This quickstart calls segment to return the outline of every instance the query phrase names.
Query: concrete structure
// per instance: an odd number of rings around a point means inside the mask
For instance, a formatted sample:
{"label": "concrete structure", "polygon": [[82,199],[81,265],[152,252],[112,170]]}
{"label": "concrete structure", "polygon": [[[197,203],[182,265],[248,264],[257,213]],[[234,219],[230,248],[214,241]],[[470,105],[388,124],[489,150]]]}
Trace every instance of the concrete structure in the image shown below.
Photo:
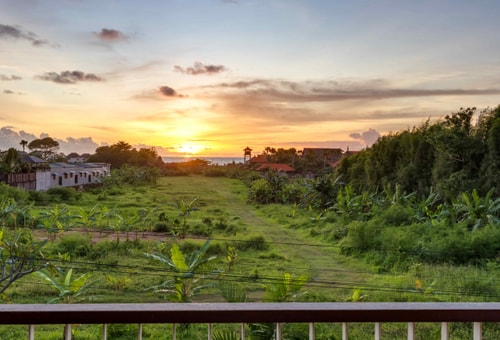
{"label": "concrete structure", "polygon": [[4,182],[12,186],[18,187],[27,190],[45,191],[51,188],[58,187],[81,187],[89,185],[95,185],[101,183],[103,178],[110,175],[110,164],[106,163],[81,163],[77,164],[59,163],[53,163],[49,164],[45,163],[45,167],[36,169],[31,172],[24,174],[12,174],[5,176]]}

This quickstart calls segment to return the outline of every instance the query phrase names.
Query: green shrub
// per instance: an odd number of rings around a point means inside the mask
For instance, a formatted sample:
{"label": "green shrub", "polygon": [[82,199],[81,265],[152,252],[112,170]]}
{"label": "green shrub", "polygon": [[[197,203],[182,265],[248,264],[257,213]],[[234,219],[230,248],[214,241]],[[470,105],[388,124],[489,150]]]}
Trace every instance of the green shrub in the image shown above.
{"label": "green shrub", "polygon": [[74,188],[66,187],[54,187],[56,188],[51,188],[47,190],[47,193],[50,197],[50,202],[53,203],[74,203],[81,199],[81,193],[77,192]]}
{"label": "green shrub", "polygon": [[67,234],[58,242],[54,244],[53,249],[53,253],[67,254],[73,257],[85,257],[91,255],[93,252],[93,246],[90,240],[86,235],[80,234]]}
{"label": "green shrub", "polygon": [[167,233],[172,232],[172,230],[170,226],[167,222],[156,222],[153,228],[153,231],[156,232],[163,232]]}
{"label": "green shrub", "polygon": [[251,236],[241,241],[237,241],[236,243],[236,247],[242,251],[247,250],[268,250],[270,247],[264,236],[260,235],[256,236]]}

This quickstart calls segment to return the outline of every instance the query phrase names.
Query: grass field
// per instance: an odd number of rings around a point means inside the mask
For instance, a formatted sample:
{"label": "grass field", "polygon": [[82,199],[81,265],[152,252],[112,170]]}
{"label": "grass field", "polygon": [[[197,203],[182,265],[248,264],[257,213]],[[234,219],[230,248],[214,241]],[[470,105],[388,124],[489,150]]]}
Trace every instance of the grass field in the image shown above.
{"label": "grass field", "polygon": [[[162,253],[168,256],[172,244],[178,244],[186,256],[196,250],[210,237],[211,243],[207,255],[218,257],[201,268],[195,277],[210,286],[191,296],[191,301],[225,301],[221,293],[224,284],[233,284],[246,291],[246,301],[268,301],[265,288],[282,282],[284,273],[288,273],[294,278],[307,277],[307,282],[298,294],[287,297],[288,301],[494,301],[498,295],[498,267],[487,270],[473,267],[433,266],[416,263],[410,271],[381,273],[358,259],[341,255],[337,245],[324,239],[319,231],[329,216],[318,217],[316,212],[287,205],[247,205],[247,188],[240,180],[216,177],[191,176],[187,177],[162,177],[154,187],[133,187],[113,188],[83,193],[79,200],[68,205],[70,214],[76,214],[79,208],[89,210],[98,205],[116,213],[105,227],[75,224],[66,231],[57,233],[55,239],[46,246],[47,257],[51,264],[66,270],[73,268],[76,276],[89,272],[94,283],[83,296],[85,302],[106,303],[171,302],[171,295],[167,293],[156,293],[152,288],[172,278],[174,274],[164,265],[146,257],[145,253]],[[5,301],[12,303],[45,303],[57,296],[57,292],[34,274],[20,280],[6,291]],[[118,215],[124,217],[132,215],[140,209],[155,209],[156,214],[163,213],[168,232],[153,232],[136,229],[118,228]],[[179,217],[179,202],[189,203],[194,200],[194,209],[185,217],[186,231],[182,238],[178,231],[184,217]],[[334,339],[341,329],[337,326],[324,326],[325,339]],[[385,325],[385,332],[397,337],[405,332],[399,325]],[[229,245],[236,249],[237,256],[232,266],[228,267],[227,258]],[[91,339],[95,329],[84,330],[85,326],[80,330],[81,338]],[[0,335],[9,340],[8,332],[23,334],[24,330],[2,329]],[[423,326],[423,333],[430,336],[436,332],[438,326]],[[151,339],[162,332],[161,327],[154,326],[149,332]],[[60,332],[54,332],[48,327],[46,339],[56,339]],[[50,210],[53,206],[35,207],[35,214]],[[47,238],[48,234],[43,231],[36,231],[37,238]],[[303,334],[289,325],[288,334]],[[457,326],[457,334],[468,332]],[[185,335],[186,339],[196,339],[196,335]],[[123,335],[112,339],[134,338]],[[359,325],[360,335],[365,326]],[[353,330],[354,339],[357,333]]]}

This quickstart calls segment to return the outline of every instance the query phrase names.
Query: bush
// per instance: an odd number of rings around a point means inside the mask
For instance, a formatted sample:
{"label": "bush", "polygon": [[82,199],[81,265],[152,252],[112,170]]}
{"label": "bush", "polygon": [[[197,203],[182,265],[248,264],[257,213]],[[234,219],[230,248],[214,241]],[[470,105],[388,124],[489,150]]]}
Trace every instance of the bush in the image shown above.
{"label": "bush", "polygon": [[259,235],[257,236],[251,236],[241,241],[237,241],[237,248],[243,250],[241,251],[248,250],[268,250],[270,247],[266,240],[264,236]]}
{"label": "bush", "polygon": [[93,254],[93,247],[91,242],[89,238],[85,235],[79,234],[68,234],[62,237],[60,242],[54,244],[53,249],[53,253],[67,254],[73,257],[85,257]]}
{"label": "bush", "polygon": [[12,198],[17,202],[25,201],[29,198],[29,194],[25,191],[21,189],[7,185],[7,184],[0,182],[0,198]]}
{"label": "bush", "polygon": [[74,188],[66,187],[54,187],[56,188],[52,188],[48,189],[46,193],[49,195],[50,199],[50,203],[73,203],[78,201],[81,197],[81,193],[77,192]]}

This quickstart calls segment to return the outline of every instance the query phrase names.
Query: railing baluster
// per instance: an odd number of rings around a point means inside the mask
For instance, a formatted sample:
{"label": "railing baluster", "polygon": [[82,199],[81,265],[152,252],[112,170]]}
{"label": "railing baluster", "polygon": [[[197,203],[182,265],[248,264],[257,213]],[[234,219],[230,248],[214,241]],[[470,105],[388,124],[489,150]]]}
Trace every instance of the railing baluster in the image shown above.
{"label": "railing baluster", "polygon": [[480,322],[474,322],[473,325],[473,340],[482,340],[482,323]]}
{"label": "railing baluster", "polygon": [[142,324],[138,324],[138,340],[142,340],[142,332],[143,326]]}
{"label": "railing baluster", "polygon": [[377,340],[381,340],[381,324],[378,322],[376,322],[375,325],[375,330],[374,339]]}
{"label": "railing baluster", "polygon": [[29,340],[35,340],[35,328],[33,324],[31,324],[28,329],[29,333]]}
{"label": "railing baluster", "polygon": [[348,340],[348,325],[345,321],[343,324],[342,322],[342,340]]}
{"label": "railing baluster", "polygon": [[107,340],[107,324],[103,324],[102,329],[102,340]]}
{"label": "railing baluster", "polygon": [[441,340],[448,340],[449,336],[448,322],[442,322],[441,325]]}
{"label": "railing baluster", "polygon": [[173,335],[172,339],[175,340],[176,340],[176,330],[177,328],[175,322],[172,326],[173,328],[172,333],[173,331]]}
{"label": "railing baluster", "polygon": [[212,338],[212,324],[210,323],[208,323],[208,333],[207,331],[208,335],[208,340],[211,340]]}
{"label": "railing baluster", "polygon": [[309,325],[309,340],[315,340],[315,324],[312,322],[310,322]]}
{"label": "railing baluster", "polygon": [[71,340],[71,324],[66,324],[64,328],[64,339],[67,340]]}
{"label": "railing baluster", "polygon": [[413,322],[409,322],[408,325],[408,332],[407,339],[410,340],[415,340],[415,323]]}
{"label": "railing baluster", "polygon": [[276,323],[276,340],[281,340],[281,323]]}
{"label": "railing baluster", "polygon": [[245,340],[245,323],[241,323],[240,334],[240,336],[241,340]]}

